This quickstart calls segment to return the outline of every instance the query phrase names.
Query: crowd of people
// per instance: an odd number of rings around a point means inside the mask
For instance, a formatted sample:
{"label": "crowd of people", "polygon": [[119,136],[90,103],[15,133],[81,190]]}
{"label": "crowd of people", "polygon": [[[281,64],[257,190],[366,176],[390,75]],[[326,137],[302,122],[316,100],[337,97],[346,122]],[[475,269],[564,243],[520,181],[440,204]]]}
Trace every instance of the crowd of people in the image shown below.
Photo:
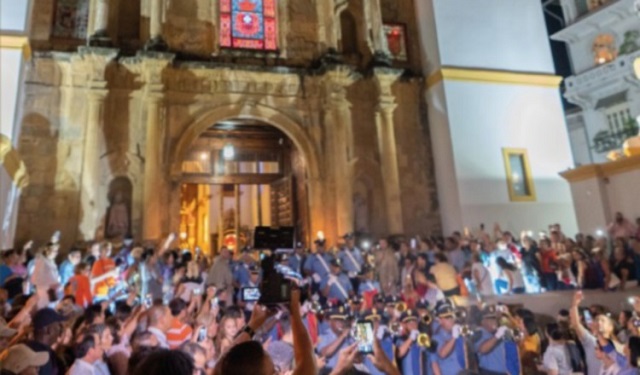
{"label": "crowd of people", "polygon": [[[551,225],[546,233],[523,232],[517,237],[495,225],[491,234],[482,227],[473,234],[468,229],[445,238],[405,238],[397,236],[376,240],[348,233],[333,247],[319,237],[310,249],[298,242],[292,250],[243,249],[235,252],[223,246],[212,258],[197,250],[173,249],[174,234],[156,246],[141,247],[129,238],[118,244],[102,241],[76,245],[60,256],[60,233],[55,233],[48,244],[36,248],[31,241],[19,248],[3,250],[0,271],[0,375],[125,374],[363,374],[444,375],[466,373],[492,374],[613,375],[637,374],[640,360],[640,297],[622,301],[616,311],[592,301],[586,306],[583,289],[626,290],[640,281],[640,230],[618,213],[606,232],[567,238],[558,224]],[[485,300],[492,295],[535,293],[573,289],[573,301],[554,317],[537,316],[525,306],[490,305]],[[266,273],[260,260],[271,256],[292,287],[290,300],[273,306],[245,296],[245,291],[259,289]],[[371,350],[364,352],[354,328],[360,322],[370,322],[373,334]]]}

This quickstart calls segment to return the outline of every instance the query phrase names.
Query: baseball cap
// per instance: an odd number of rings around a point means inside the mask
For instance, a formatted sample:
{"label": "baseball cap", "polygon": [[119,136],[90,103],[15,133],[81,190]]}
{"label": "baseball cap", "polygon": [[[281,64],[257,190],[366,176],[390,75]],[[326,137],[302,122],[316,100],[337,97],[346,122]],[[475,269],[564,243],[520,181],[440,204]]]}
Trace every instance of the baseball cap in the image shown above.
{"label": "baseball cap", "polygon": [[39,367],[45,365],[49,360],[49,352],[35,352],[25,345],[24,344],[20,344],[11,347],[8,349],[7,354],[1,364],[1,369],[17,374],[23,371],[29,367]]}
{"label": "baseball cap", "polygon": [[45,308],[36,312],[32,319],[33,323],[34,329],[42,329],[54,323],[61,322],[65,321],[64,317],[54,310],[50,308]]}

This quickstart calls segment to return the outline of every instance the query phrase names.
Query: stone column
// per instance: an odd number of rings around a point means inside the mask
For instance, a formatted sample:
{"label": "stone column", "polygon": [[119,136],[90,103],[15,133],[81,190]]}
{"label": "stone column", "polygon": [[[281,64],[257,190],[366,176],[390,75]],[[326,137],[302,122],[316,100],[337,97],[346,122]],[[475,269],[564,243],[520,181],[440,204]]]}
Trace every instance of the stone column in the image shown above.
{"label": "stone column", "polygon": [[162,20],[164,12],[164,0],[150,0],[149,39],[145,47],[146,50],[162,51],[167,50],[167,45],[162,36]]}
{"label": "stone column", "polygon": [[90,23],[88,39],[88,43],[93,46],[108,45],[110,42],[107,32],[108,27],[109,9],[109,0],[92,0],[90,3],[91,8],[90,13],[92,19]]}
{"label": "stone column", "polygon": [[[335,198],[335,229],[338,236],[342,235],[353,230],[353,210],[352,175],[349,164],[348,145],[348,134],[352,125],[351,116],[351,106],[346,96],[346,88],[353,82],[352,73],[348,68],[339,68],[327,73],[324,84],[325,91],[324,121],[327,137],[327,171],[330,175],[330,184],[334,186]],[[331,233],[331,228],[326,228],[327,233]]]}
{"label": "stone column", "polygon": [[140,69],[146,85],[146,104],[147,108],[146,129],[146,138],[144,152],[145,160],[143,186],[143,231],[142,235],[144,240],[158,240],[165,234],[163,226],[164,219],[168,212],[165,196],[167,190],[163,157],[164,131],[165,125],[162,121],[161,116],[163,92],[164,88],[162,81],[162,71],[172,60],[175,55],[160,53],[144,53],[139,56],[142,60]]}
{"label": "stone column", "polygon": [[368,30],[369,30],[368,41],[374,57],[374,62],[377,65],[391,66],[392,63],[391,56],[388,46],[382,16],[380,0],[367,0],[363,2],[364,4],[364,12]]}
{"label": "stone column", "polygon": [[104,113],[105,100],[108,93],[105,72],[107,66],[117,56],[118,50],[88,47],[80,47],[78,53],[71,58],[71,70],[76,76],[86,78],[87,92],[87,119],[85,127],[80,193],[79,228],[79,238],[86,240],[91,240],[101,235],[97,231],[102,225],[101,219],[105,213],[101,211],[106,207],[103,203],[107,198],[103,188],[101,171],[103,171],[100,160],[102,148]]}
{"label": "stone column", "polygon": [[394,112],[397,106],[394,96],[391,89],[393,84],[400,75],[399,71],[388,69],[375,69],[375,80],[378,88],[379,100],[375,118],[378,138],[378,145],[380,154],[383,184],[387,211],[387,221],[390,234],[399,234],[403,233],[403,222],[400,183],[396,144],[394,121]]}

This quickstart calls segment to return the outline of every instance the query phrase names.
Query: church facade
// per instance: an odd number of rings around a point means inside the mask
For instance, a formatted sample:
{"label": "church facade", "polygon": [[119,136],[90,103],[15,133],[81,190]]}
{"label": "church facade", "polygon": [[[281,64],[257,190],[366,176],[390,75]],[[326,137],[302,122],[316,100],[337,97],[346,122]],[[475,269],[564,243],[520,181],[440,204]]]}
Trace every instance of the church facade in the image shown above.
{"label": "church facade", "polygon": [[[321,232],[332,241],[344,233],[358,231],[377,236],[395,234],[437,234],[499,221],[510,229],[543,229],[545,223],[562,222],[569,231],[576,228],[569,189],[556,173],[572,165],[558,91],[559,80],[554,77],[540,4],[517,8],[495,0],[485,10],[463,5],[464,1],[364,0],[134,0],[33,0],[29,36],[32,58],[27,65],[23,84],[24,98],[18,147],[30,175],[30,185],[22,190],[17,220],[16,241],[45,241],[55,229],[68,234],[63,243],[128,234],[140,240],[156,240],[172,232],[180,232],[183,185],[189,181],[185,168],[202,136],[218,124],[259,122],[284,134],[298,154],[297,205],[304,218],[295,223],[307,242]],[[529,44],[526,48],[495,36],[525,19],[532,28],[517,31]],[[487,31],[468,32],[475,13],[481,20],[497,23]],[[241,176],[223,180],[213,174],[200,182],[243,181]],[[500,65],[482,60],[496,50]],[[485,36],[496,42],[482,51]],[[552,140],[552,151],[545,149],[545,141]],[[507,18],[492,17],[490,9]]]}

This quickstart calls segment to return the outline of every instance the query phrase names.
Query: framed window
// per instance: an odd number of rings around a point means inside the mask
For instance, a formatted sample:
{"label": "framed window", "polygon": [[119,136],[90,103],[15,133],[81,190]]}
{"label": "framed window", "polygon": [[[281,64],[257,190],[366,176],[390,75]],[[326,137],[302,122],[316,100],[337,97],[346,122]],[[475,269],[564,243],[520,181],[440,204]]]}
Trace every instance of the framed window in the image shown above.
{"label": "framed window", "polygon": [[406,28],[404,24],[399,24],[385,23],[384,26],[385,36],[386,34],[388,48],[394,60],[403,61],[407,61],[406,34]]}
{"label": "framed window", "polygon": [[52,33],[54,37],[69,39],[85,39],[87,35],[89,12],[89,0],[57,0],[55,6],[55,12]]}
{"label": "framed window", "polygon": [[275,51],[278,49],[278,33],[276,9],[277,9],[277,0],[220,0],[220,46],[226,48],[247,49],[254,50]]}
{"label": "framed window", "polygon": [[528,157],[527,149],[503,148],[503,156],[505,167],[509,196],[511,202],[530,202],[536,200],[536,193]]}

